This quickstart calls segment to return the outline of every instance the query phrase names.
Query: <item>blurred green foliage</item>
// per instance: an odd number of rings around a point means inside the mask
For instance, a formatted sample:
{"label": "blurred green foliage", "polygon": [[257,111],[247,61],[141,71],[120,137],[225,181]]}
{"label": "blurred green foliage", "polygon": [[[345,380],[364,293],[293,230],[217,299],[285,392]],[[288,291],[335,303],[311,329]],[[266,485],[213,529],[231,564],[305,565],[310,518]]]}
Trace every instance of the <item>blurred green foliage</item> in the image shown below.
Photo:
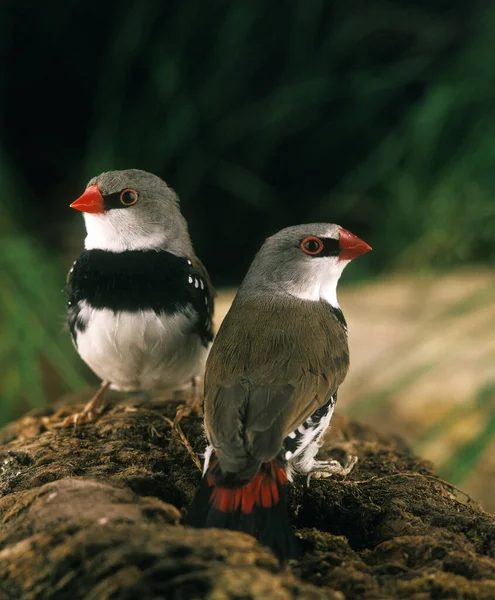
{"label": "blurred green foliage", "polygon": [[[179,193],[198,252],[218,283],[238,283],[264,237],[286,225],[320,220],[340,223],[368,241],[376,250],[354,268],[348,277],[360,277],[395,267],[430,269],[493,260],[495,253],[495,203],[493,199],[494,75],[489,63],[495,51],[495,5],[484,0],[445,1],[406,0],[288,1],[269,4],[260,0],[163,2],[159,0],[70,3],[54,0],[50,7],[35,4],[28,10],[13,0],[5,0],[0,9],[0,71],[0,120],[4,148],[34,200],[19,199],[23,225],[52,248],[76,250],[70,232],[75,219],[66,208],[95,173],[116,168],[141,167],[163,176]],[[46,30],[57,31],[56,37],[46,37]]]}
{"label": "blurred green foliage", "polygon": [[[25,5],[6,0],[0,8],[0,126],[0,236],[0,425],[26,406],[41,406],[50,394],[82,386],[78,359],[62,326],[65,307],[62,291],[67,267],[81,248],[82,229],[75,235],[68,204],[79,194],[88,178],[106,169],[140,167],[161,175],[179,192],[198,252],[209,268],[216,283],[238,283],[263,239],[285,225],[321,220],[341,223],[371,243],[375,251],[357,263],[347,278],[359,278],[394,268],[424,270],[492,262],[495,257],[494,145],[495,43],[495,5],[481,0],[435,1],[303,0],[271,3],[255,0],[205,2],[201,0],[96,2]],[[371,408],[392,392],[384,389],[379,398],[363,398],[361,409]],[[460,449],[471,462],[479,455],[479,446]],[[403,387],[421,376],[422,370],[396,384]],[[486,431],[493,434],[493,419]]]}
{"label": "blurred green foliage", "polygon": [[[43,407],[51,390],[58,393],[83,386],[85,382],[77,370],[77,361],[68,333],[64,331],[64,298],[62,292],[66,269],[60,261],[50,257],[42,247],[24,234],[17,226],[9,209],[9,203],[0,204],[0,370],[0,425],[5,423],[27,408]],[[8,168],[0,148],[0,169],[4,198],[15,198],[15,192],[23,187],[13,176],[12,170]]]}
{"label": "blurred green foliage", "polygon": [[[218,242],[205,235],[204,223],[217,230],[221,248],[247,248],[239,253],[243,270],[264,237],[284,225],[302,221],[321,220],[343,223],[370,239],[376,251],[357,268],[366,271],[398,266],[420,268],[447,267],[473,261],[487,262],[495,258],[495,202],[492,193],[495,122],[492,107],[495,77],[485,58],[494,55],[495,8],[472,4],[471,30],[466,32],[465,14],[420,7],[417,2],[355,2],[335,4],[321,1],[286,3],[286,13],[260,2],[223,3],[224,13],[212,15],[200,0],[176,5],[158,39],[153,37],[155,14],[143,3],[123,13],[105,60],[98,99],[98,124],[92,135],[85,174],[133,162],[136,150],[125,141],[139,138],[139,161],[162,173],[168,165],[178,165],[173,182],[183,198],[186,212],[191,211],[193,232],[207,263],[215,270]],[[152,51],[146,58],[146,85],[136,94],[132,67],[142,63],[140,39],[153,38]],[[143,140],[141,133],[144,115],[152,115],[154,126]],[[205,57],[191,56],[185,49],[204,47]],[[206,44],[199,42],[208,23],[211,28]],[[240,273],[229,270],[236,281]],[[202,220],[193,215],[199,208]]]}

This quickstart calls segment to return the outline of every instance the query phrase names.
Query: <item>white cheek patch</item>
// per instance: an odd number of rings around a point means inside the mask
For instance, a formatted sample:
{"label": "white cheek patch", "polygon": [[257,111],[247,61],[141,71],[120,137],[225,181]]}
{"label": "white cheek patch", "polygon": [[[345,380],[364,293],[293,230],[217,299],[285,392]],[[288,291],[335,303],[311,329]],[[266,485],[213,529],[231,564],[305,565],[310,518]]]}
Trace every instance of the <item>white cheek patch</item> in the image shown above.
{"label": "white cheek patch", "polygon": [[146,250],[155,249],[164,245],[165,239],[163,232],[148,231],[144,228],[137,225],[132,219],[124,218],[123,211],[119,210],[115,210],[102,214],[84,214],[87,233],[85,240],[85,250],[98,249],[113,252],[122,252],[128,250]]}
{"label": "white cheek patch", "polygon": [[292,295],[300,299],[312,301],[318,301],[323,300],[335,307],[339,308],[337,297],[337,285],[343,270],[349,261],[341,261],[336,257],[314,257],[307,265],[307,270],[305,276],[294,282],[288,287],[287,291]]}

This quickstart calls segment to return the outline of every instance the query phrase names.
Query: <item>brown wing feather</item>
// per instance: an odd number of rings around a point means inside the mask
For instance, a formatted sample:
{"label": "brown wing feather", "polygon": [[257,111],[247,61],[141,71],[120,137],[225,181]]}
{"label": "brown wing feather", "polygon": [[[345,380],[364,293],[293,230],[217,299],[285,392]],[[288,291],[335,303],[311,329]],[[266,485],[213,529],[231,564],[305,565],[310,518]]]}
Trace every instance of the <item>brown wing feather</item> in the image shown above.
{"label": "brown wing feather", "polygon": [[208,435],[213,445],[225,458],[221,463],[224,470],[242,470],[242,463],[249,457],[257,461],[268,460],[279,452],[284,438],[321,406],[325,404],[344,380],[348,368],[349,358],[346,334],[330,306],[323,302],[308,302],[292,299],[272,299],[268,302],[260,299],[235,302],[221,326],[207,363],[205,386],[205,422]]}

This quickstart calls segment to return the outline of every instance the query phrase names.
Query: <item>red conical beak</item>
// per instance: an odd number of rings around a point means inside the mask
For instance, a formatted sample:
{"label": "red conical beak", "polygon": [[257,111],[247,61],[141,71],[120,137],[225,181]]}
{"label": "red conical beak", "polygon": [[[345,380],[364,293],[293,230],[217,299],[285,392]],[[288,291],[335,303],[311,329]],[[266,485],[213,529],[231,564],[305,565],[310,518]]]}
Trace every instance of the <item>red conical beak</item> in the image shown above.
{"label": "red conical beak", "polygon": [[104,213],[104,204],[102,195],[97,185],[93,185],[88,187],[82,195],[69,206],[86,213],[99,214]]}
{"label": "red conical beak", "polygon": [[340,235],[340,249],[339,260],[351,260],[373,249],[365,242],[347,230],[339,227]]}

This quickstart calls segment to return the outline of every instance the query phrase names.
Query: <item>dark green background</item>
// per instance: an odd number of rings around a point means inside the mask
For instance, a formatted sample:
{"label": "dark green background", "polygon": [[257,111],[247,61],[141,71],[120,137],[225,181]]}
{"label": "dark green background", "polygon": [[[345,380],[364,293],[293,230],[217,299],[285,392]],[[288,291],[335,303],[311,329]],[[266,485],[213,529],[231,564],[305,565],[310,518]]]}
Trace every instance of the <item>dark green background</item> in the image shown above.
{"label": "dark green background", "polygon": [[269,2],[265,0],[148,2],[105,0],[26,2],[2,0],[0,11],[0,174],[3,230],[10,230],[13,223],[54,254],[62,253],[65,264],[80,251],[83,235],[82,218],[67,207],[83,190],[88,178],[104,170],[137,167],[160,174],[179,193],[198,253],[209,267],[216,285],[238,283],[263,239],[285,225],[312,221],[338,222],[372,244],[374,252],[356,263],[349,277],[360,277],[393,268],[442,269],[466,263],[491,261],[495,255],[495,203],[493,198],[495,141],[495,11],[493,3],[476,0],[448,1],[301,0]]}

